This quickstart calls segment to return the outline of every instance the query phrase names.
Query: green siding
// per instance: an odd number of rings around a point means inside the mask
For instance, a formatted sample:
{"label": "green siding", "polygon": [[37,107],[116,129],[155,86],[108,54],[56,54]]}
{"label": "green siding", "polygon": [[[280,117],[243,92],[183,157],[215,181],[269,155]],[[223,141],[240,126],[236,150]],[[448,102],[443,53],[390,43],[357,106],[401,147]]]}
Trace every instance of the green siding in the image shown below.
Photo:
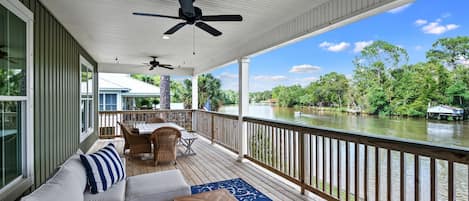
{"label": "green siding", "polygon": [[[35,183],[34,187],[38,187],[48,179],[55,171],[57,167],[80,148],[84,151],[88,150],[97,139],[97,119],[95,122],[95,132],[81,144],[79,143],[80,131],[80,73],[79,56],[83,55],[93,66],[98,67],[95,61],[57,20],[38,0],[21,0],[25,6],[29,8],[34,14],[34,100],[34,133]],[[95,96],[95,100],[97,100],[97,81],[96,79],[94,90]],[[95,102],[95,111],[97,111],[97,101]]]}

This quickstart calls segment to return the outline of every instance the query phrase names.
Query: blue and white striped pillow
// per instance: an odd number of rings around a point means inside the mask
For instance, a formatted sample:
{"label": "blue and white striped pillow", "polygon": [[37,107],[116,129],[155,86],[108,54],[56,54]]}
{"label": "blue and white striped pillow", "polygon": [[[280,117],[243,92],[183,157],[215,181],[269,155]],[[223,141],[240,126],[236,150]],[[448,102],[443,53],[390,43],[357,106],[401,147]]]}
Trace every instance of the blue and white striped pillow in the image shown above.
{"label": "blue and white striped pillow", "polygon": [[118,153],[116,150],[114,145],[111,143],[105,147],[101,149],[95,153],[87,155],[83,154],[80,155],[80,158],[86,170],[87,175],[91,193],[95,194],[101,192],[103,192],[110,188],[114,184],[119,182],[126,178],[123,163],[120,158]]}

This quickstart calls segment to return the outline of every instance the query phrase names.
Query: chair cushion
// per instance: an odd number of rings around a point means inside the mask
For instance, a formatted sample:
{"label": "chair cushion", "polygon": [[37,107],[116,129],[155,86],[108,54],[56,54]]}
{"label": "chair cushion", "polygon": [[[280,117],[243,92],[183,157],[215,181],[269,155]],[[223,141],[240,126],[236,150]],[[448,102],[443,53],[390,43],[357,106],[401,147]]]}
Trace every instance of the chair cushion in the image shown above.
{"label": "chair cushion", "polygon": [[126,201],[144,201],[148,200],[157,201],[170,201],[177,197],[191,195],[190,187],[185,181],[182,175],[179,170],[171,170],[167,171],[140,175],[129,177],[127,180]]}
{"label": "chair cushion", "polygon": [[83,194],[83,186],[76,180],[79,180],[78,176],[68,168],[60,168],[58,172],[49,180],[29,195],[20,199],[23,201],[65,201],[82,201],[84,197]]}
{"label": "chair cushion", "polygon": [[81,161],[85,167],[88,181],[88,183],[90,186],[90,192],[94,194],[105,191],[115,184],[121,181],[126,177],[122,161],[119,156],[117,151],[115,150],[115,146],[111,143],[106,146],[95,153],[87,155],[82,154],[80,155]]}
{"label": "chair cushion", "polygon": [[125,200],[126,180],[124,180],[120,182],[111,186],[111,188],[104,192],[96,194],[92,194],[89,190],[84,193],[84,201],[123,201]]}

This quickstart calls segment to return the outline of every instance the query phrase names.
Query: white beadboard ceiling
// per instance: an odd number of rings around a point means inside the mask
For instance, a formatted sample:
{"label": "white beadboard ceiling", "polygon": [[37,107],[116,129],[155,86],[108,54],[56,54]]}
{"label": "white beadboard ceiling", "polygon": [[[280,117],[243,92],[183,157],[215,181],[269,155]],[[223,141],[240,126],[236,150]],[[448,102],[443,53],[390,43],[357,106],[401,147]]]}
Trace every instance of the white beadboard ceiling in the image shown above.
{"label": "white beadboard ceiling", "polygon": [[[234,1],[224,0],[196,0],[195,5],[201,8],[205,15],[230,14],[240,14],[244,17],[242,22],[207,22],[224,33],[221,37],[214,37],[199,29],[192,26],[186,26],[171,36],[169,40],[162,40],[162,34],[171,27],[180,22],[179,20],[150,17],[134,16],[131,12],[146,12],[177,16],[179,4],[176,0],[40,0],[48,8],[99,64],[98,69],[102,72],[190,75],[204,72],[233,61],[243,56],[247,56],[280,46],[289,42],[324,32],[382,11],[402,5],[412,0],[238,0]],[[152,55],[158,56],[161,63],[167,63],[181,67],[174,71],[149,71],[141,64],[149,61]],[[192,54],[194,41],[196,55]],[[115,57],[119,57],[119,64],[115,63]],[[195,42],[193,38],[193,30],[195,30]]]}

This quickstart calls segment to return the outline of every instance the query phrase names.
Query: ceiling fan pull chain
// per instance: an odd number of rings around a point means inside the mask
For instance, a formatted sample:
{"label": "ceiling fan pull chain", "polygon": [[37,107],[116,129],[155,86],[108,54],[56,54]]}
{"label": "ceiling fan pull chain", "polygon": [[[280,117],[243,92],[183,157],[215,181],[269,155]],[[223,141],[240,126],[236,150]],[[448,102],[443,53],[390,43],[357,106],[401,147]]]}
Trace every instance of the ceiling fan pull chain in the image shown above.
{"label": "ceiling fan pull chain", "polygon": [[195,50],[195,26],[193,26],[193,55],[196,55]]}

